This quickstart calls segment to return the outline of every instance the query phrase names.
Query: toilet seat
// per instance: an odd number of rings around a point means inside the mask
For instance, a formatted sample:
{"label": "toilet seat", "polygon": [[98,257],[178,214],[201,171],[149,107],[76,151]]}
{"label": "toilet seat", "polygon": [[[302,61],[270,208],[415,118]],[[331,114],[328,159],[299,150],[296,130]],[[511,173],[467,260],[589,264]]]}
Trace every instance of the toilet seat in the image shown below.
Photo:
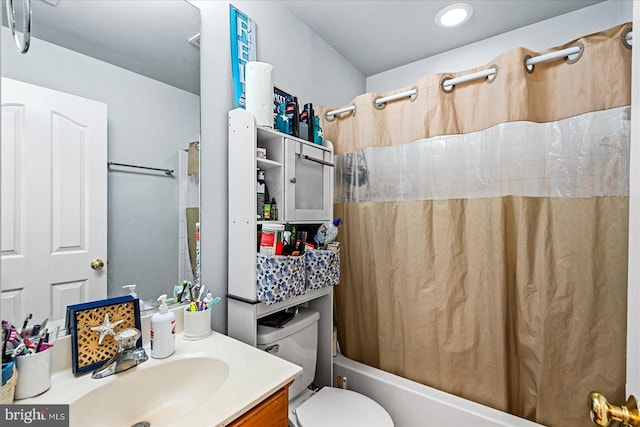
{"label": "toilet seat", "polygon": [[359,427],[393,427],[393,422],[390,416],[378,403],[363,395],[352,391],[329,387],[324,387],[311,398],[300,405],[295,411],[301,427]]}

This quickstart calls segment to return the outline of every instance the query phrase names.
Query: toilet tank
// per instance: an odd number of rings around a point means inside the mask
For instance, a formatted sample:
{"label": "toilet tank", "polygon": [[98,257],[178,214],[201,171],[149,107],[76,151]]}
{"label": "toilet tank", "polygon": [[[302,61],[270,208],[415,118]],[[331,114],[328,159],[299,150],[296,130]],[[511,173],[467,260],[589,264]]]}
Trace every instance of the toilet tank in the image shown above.
{"label": "toilet tank", "polygon": [[300,307],[297,315],[289,321],[281,329],[262,325],[258,325],[257,342],[257,347],[297,365],[303,368],[303,372],[294,381],[289,390],[289,399],[293,398],[306,389],[314,381],[317,357],[317,342],[319,313],[311,309]]}

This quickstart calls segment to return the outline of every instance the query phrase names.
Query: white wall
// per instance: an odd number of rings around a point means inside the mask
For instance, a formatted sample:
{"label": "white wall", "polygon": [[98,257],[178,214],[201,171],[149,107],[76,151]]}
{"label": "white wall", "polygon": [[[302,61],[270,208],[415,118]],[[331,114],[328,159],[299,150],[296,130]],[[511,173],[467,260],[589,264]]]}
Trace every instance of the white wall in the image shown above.
{"label": "white wall", "polygon": [[[224,297],[227,291],[227,268],[228,216],[227,201],[229,196],[227,188],[227,137],[228,133],[227,113],[232,107],[232,86],[229,32],[229,1],[205,1],[191,2],[201,9],[201,94],[202,101],[201,176],[201,232],[202,282],[208,288],[212,288],[214,294]],[[274,83],[298,95],[299,102],[329,105],[342,105],[365,90],[365,77],[324,41],[277,2],[265,1],[256,2],[239,1],[232,4],[255,20],[257,29],[257,60],[274,64]],[[213,314],[213,326],[216,331],[226,332],[226,304],[218,304]],[[255,242],[235,242],[244,245],[248,251],[255,251]]]}
{"label": "white wall", "polygon": [[[6,77],[103,102],[108,105],[108,160],[178,170],[178,151],[199,138],[200,121],[198,96],[115,66],[34,38],[27,55],[19,55],[12,43],[9,30],[2,26],[1,47],[1,74]],[[178,179],[159,174],[125,173],[108,171],[108,283],[110,296],[127,294],[121,288],[122,284],[135,283],[139,285],[138,294],[143,299],[155,299],[161,293],[171,293],[173,284],[178,282],[178,256],[179,194]]]}
{"label": "white wall", "polygon": [[390,91],[410,86],[423,77],[431,74],[462,71],[486,64],[489,65],[494,58],[513,48],[524,47],[537,51],[541,51],[563,44],[579,37],[600,31],[632,20],[633,3],[629,0],[609,0],[583,9],[540,22],[474,43],[371,76],[366,78],[366,92],[379,92]]}

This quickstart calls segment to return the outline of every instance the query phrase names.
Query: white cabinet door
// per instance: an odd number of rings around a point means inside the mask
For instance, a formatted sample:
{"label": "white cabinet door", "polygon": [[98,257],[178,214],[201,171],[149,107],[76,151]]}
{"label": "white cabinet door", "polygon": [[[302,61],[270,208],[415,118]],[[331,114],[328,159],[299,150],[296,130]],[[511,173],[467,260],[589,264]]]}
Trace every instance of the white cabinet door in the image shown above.
{"label": "white cabinet door", "polygon": [[[50,321],[64,318],[66,305],[106,298],[107,212],[107,106],[102,103],[2,77],[1,194],[1,259],[2,317],[19,325],[28,313],[32,313],[36,322],[48,317]],[[94,259],[102,259],[106,268],[95,270],[90,265]]]}
{"label": "white cabinet door", "polygon": [[333,164],[333,152],[325,147],[287,138],[285,142],[285,220],[289,222],[307,221],[305,222],[323,222],[332,219],[332,190],[334,169]]}

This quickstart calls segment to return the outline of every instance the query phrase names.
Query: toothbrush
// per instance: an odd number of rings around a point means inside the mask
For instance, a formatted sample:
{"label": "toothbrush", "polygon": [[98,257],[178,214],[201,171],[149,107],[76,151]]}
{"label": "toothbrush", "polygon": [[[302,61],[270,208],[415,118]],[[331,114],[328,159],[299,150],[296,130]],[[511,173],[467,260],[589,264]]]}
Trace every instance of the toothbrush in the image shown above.
{"label": "toothbrush", "polygon": [[[7,328],[3,330],[3,353],[5,349],[7,342],[11,341],[11,336],[13,332],[14,334],[15,328],[14,329],[12,325],[7,324]],[[4,323],[3,326],[4,328]],[[14,337],[15,339],[15,334]]]}
{"label": "toothbrush", "polygon": [[187,281],[183,281],[182,285],[182,289],[178,296],[178,301],[181,302],[182,302],[183,297],[188,284],[188,282]]}
{"label": "toothbrush", "polygon": [[181,285],[174,285],[173,296],[176,301],[176,302],[180,302],[181,292]]}
{"label": "toothbrush", "polygon": [[200,302],[203,294],[206,295],[205,290],[206,292],[206,288],[202,286],[201,286],[199,290],[199,292],[198,296],[197,301]]}
{"label": "toothbrush", "polygon": [[[10,356],[12,359],[23,352],[26,348],[27,347],[23,344],[25,343],[21,343],[12,350],[11,351]],[[9,350],[6,351],[9,352]]]}
{"label": "toothbrush", "polygon": [[32,313],[29,313],[25,320],[24,319],[23,325],[21,331],[21,333],[25,330],[28,324],[29,320],[33,317]]}
{"label": "toothbrush", "polygon": [[42,346],[43,345],[47,330],[45,328],[44,331],[43,335],[41,335],[35,350],[36,353],[39,352]]}
{"label": "toothbrush", "polygon": [[207,305],[207,309],[211,309],[213,305],[214,305],[220,301],[220,297],[216,297]]}
{"label": "toothbrush", "polygon": [[195,301],[193,295],[193,284],[189,281],[187,285],[189,291],[190,301],[194,302]]}

